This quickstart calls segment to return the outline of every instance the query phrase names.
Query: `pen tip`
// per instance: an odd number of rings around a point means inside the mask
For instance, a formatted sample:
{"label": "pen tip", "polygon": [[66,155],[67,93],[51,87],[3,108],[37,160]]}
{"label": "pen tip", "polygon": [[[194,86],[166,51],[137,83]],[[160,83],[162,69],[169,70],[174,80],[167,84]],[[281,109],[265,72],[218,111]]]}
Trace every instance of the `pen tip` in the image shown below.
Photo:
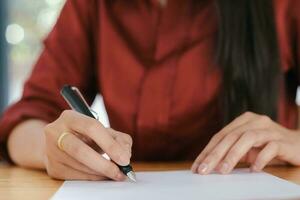
{"label": "pen tip", "polygon": [[132,171],[131,171],[127,173],[128,178],[132,181],[135,182],[137,182],[135,173]]}

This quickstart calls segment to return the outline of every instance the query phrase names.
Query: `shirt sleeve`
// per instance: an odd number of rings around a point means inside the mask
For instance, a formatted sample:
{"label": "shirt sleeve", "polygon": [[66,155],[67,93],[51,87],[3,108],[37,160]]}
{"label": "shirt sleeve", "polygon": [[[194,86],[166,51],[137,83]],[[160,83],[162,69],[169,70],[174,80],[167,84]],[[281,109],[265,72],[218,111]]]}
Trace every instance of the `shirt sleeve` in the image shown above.
{"label": "shirt sleeve", "polygon": [[49,122],[54,121],[64,109],[69,109],[68,106],[60,95],[60,90],[64,84],[69,84],[78,87],[86,98],[90,104],[93,100],[97,91],[96,82],[95,55],[94,57],[96,41],[94,37],[96,29],[96,22],[97,6],[95,5],[97,1],[89,0],[87,4],[86,0],[67,0],[67,1],[55,26],[44,41],[44,48],[28,80],[26,81],[21,99],[16,103],[8,108],[1,117],[0,124],[0,159],[9,159],[6,146],[6,142],[9,134],[16,125],[25,120],[30,119],[40,119]]}

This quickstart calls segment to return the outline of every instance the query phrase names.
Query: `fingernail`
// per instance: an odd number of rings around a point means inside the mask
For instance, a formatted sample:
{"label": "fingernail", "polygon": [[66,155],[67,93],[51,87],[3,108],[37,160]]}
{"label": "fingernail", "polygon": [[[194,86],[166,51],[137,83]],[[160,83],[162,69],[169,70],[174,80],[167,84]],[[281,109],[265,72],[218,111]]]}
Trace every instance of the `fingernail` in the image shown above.
{"label": "fingernail", "polygon": [[206,173],[208,169],[208,165],[204,163],[200,164],[200,166],[198,168],[198,172],[201,174],[205,174]]}
{"label": "fingernail", "polygon": [[224,162],[221,167],[220,171],[223,175],[224,174],[228,173],[229,166],[228,163]]}

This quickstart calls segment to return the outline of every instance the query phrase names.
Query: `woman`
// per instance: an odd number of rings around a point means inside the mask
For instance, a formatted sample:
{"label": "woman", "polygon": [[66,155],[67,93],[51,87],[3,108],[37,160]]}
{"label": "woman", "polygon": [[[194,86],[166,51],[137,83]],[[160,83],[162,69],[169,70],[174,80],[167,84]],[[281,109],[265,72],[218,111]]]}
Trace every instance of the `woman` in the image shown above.
{"label": "woman", "polygon": [[[98,151],[103,150],[118,164],[125,165],[132,160],[152,161],[157,160],[191,160],[196,158],[191,169],[194,173],[208,174],[215,170],[223,174],[230,173],[238,162],[249,162],[252,170],[259,171],[269,164],[285,164],[300,165],[300,132],[297,128],[297,107],[295,103],[295,95],[299,80],[298,72],[300,17],[298,10],[300,4],[299,0],[237,0],[168,1],[150,0],[131,1],[111,0],[68,0],[57,23],[45,41],[45,47],[28,81],[26,82],[22,99],[6,111],[0,124],[2,146],[7,148],[9,157],[16,164],[26,167],[46,169],[50,177],[61,179],[100,180],[108,178],[115,180],[124,180],[124,176],[113,162],[100,157]],[[103,95],[112,129],[105,128],[98,122],[73,111],[68,111],[68,106],[58,93],[64,84],[76,85],[91,104],[97,92]]]}

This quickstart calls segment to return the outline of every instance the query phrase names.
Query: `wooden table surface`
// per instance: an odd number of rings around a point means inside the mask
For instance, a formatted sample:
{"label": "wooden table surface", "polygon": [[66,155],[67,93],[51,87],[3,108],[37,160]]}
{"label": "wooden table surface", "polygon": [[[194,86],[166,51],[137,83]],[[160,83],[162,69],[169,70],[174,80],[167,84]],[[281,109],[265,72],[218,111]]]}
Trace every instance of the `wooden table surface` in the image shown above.
{"label": "wooden table surface", "polygon": [[[61,181],[54,180],[48,177],[46,173],[42,171],[36,171],[3,164],[0,164],[0,199],[11,200],[17,200],[21,199],[23,200],[48,199],[56,192],[63,182]],[[134,163],[133,166],[136,171],[147,171],[172,170],[189,169],[192,163],[183,162],[178,163]],[[298,184],[300,185],[300,168],[290,167],[268,167],[265,171],[282,178]]]}

